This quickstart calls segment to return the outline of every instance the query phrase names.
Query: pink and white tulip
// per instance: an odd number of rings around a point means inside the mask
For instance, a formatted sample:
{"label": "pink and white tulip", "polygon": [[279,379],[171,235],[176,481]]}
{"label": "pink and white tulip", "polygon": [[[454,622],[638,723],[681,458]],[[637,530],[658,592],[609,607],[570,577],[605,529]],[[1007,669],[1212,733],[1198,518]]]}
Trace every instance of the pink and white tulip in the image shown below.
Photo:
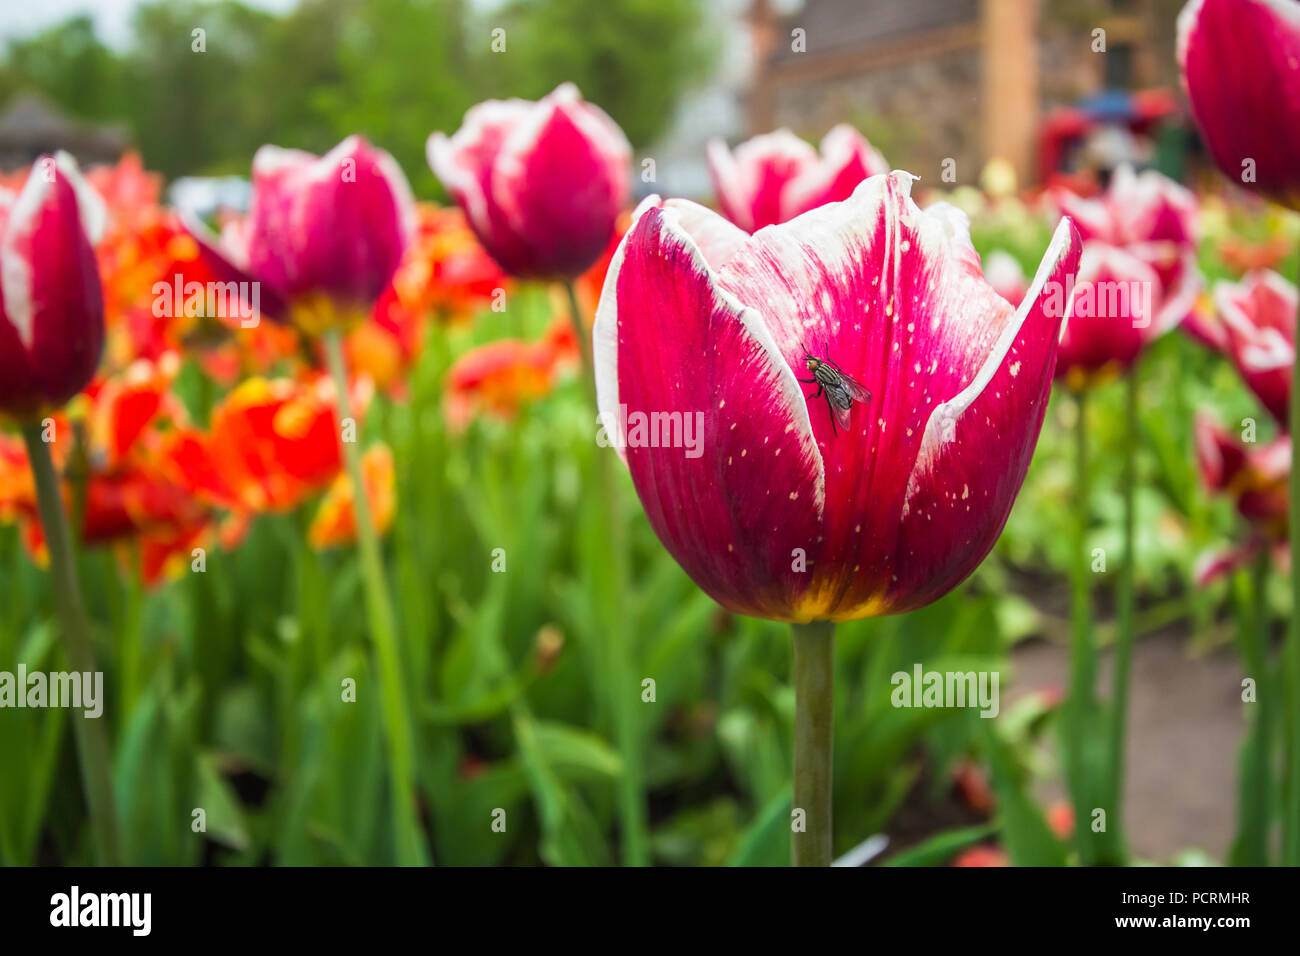
{"label": "pink and white tulip", "polygon": [[1232,180],[1292,208],[1300,210],[1300,3],[1295,0],[1191,0],[1179,15],[1177,26],[1177,56],[1193,114],[1216,165]]}
{"label": "pink and white tulip", "polygon": [[[601,423],[624,459],[651,523],[664,545],[700,587],[733,611],[784,621],[839,620],[904,611],[936,600],[972,572],[997,539],[1025,475],[1048,400],[1061,322],[1082,245],[1070,223],[1061,223],[1020,309],[1012,307],[985,282],[964,215],[945,203],[922,212],[910,199],[911,175],[898,172],[868,178],[845,202],[831,203],[751,237],[708,209],[682,200],[646,200],[612,259],[592,330]],[[848,427],[835,432],[825,403],[798,379],[806,376],[805,349],[834,360],[871,392],[868,400],[851,404]],[[694,447],[666,447],[662,425],[675,420],[700,424]]]}
{"label": "pink and white tulip", "polygon": [[63,152],[38,158],[18,195],[0,188],[0,412],[15,418],[33,418],[64,404],[88,384],[101,358],[104,336],[104,308],[100,278],[92,246],[103,230],[106,215],[102,200],[82,178],[72,158]]}
{"label": "pink and white tulip", "polygon": [[707,158],[722,214],[748,233],[773,224],[785,222],[818,206],[847,199],[862,181],[871,176],[888,172],[890,166],[855,128],[842,123],[829,131],[821,142],[820,156],[809,144],[785,129],[755,137],[738,146],[733,153],[720,138],[708,143]]}
{"label": "pink and white tulip", "polygon": [[518,99],[483,101],[469,110],[460,129],[450,137],[436,131],[426,143],[429,164],[465,212],[474,233],[500,267],[512,275],[525,278],[576,278],[598,261],[614,237],[617,218],[629,202],[631,148],[623,132],[605,112],[582,99],[575,85],[566,82],[537,103]]}
{"label": "pink and white tulip", "polygon": [[274,318],[291,318],[311,331],[367,313],[392,279],[415,226],[414,202],[406,178],[388,152],[374,148],[359,136],[350,136],[324,156],[267,145],[256,151],[252,169],[253,196],[247,217],[227,227],[218,241],[197,223],[188,226],[200,244],[204,261],[222,281],[259,282],[260,311]]}
{"label": "pink and white tulip", "polygon": [[1266,444],[1244,444],[1205,414],[1199,414],[1195,424],[1196,455],[1203,483],[1213,493],[1230,496],[1238,512],[1248,523],[1251,533],[1244,543],[1225,550],[1205,555],[1199,560],[1196,575],[1198,584],[1203,585],[1245,564],[1262,548],[1275,549],[1285,556],[1288,518],[1288,481],[1292,458],[1291,442],[1285,435]]}
{"label": "pink and white tulip", "polygon": [[1084,198],[1060,189],[1053,196],[1059,210],[1075,223],[1085,243],[1074,307],[1062,344],[1056,377],[1074,388],[1090,387],[1129,370],[1149,343],[1183,322],[1194,309],[1203,284],[1196,259],[1197,227],[1197,200],[1188,190],[1156,171],[1136,173],[1127,165],[1119,167],[1105,193],[1098,198]]}
{"label": "pink and white tulip", "polygon": [[1070,317],[1062,336],[1055,377],[1075,391],[1100,385],[1130,371],[1147,345],[1170,328],[1170,324],[1161,325],[1158,307],[1162,299],[1162,287],[1156,271],[1147,263],[1123,249],[1094,241],[1084,242]]}
{"label": "pink and white tulip", "polygon": [[1250,273],[1239,283],[1221,281],[1214,286],[1214,302],[1226,342],[1226,349],[1242,378],[1267,409],[1286,428],[1288,424],[1292,373],[1295,361],[1297,294],[1296,287],[1275,272],[1264,270]]}

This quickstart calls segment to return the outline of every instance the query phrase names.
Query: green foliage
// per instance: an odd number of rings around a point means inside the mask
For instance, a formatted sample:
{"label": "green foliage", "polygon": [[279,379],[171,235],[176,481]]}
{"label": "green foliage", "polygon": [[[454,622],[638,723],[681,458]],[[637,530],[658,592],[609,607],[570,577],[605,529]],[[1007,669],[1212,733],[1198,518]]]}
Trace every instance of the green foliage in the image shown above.
{"label": "green foliage", "polygon": [[[707,63],[698,0],[542,0],[516,4],[489,15],[476,13],[462,0],[305,0],[282,17],[229,0],[153,0],[137,9],[130,48],[119,54],[98,41],[89,18],[75,18],[34,36],[11,43],[0,70],[0,103],[21,90],[33,90],[78,118],[124,123],[150,166],[168,175],[247,172],[251,154],[264,142],[322,152],[350,133],[360,132],[392,152],[421,195],[438,190],[424,157],[424,142],[433,130],[454,131],[468,106],[488,97],[540,97],[565,80],[577,82],[585,97],[609,111],[635,144],[644,145],[664,130],[682,93],[702,76]],[[506,51],[492,52],[491,32],[506,28]]]}

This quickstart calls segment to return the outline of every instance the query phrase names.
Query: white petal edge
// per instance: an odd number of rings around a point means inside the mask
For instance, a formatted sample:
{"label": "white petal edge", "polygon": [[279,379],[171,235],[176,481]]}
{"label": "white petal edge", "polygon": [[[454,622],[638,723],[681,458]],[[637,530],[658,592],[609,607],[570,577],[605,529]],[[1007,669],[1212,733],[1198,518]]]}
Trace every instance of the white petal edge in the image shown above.
{"label": "white petal edge", "polygon": [[[933,468],[944,446],[955,438],[958,419],[977,400],[1006,359],[1027,318],[1043,291],[1044,286],[1071,245],[1071,221],[1066,217],[1058,225],[1033,282],[1013,318],[1007,325],[974,380],[952,399],[936,407],[928,419],[919,452],[910,476],[906,499],[909,503],[919,486],[921,476]],[[1065,297],[1063,325],[1068,322],[1073,296]]]}
{"label": "white petal edge", "polygon": [[814,437],[807,403],[794,373],[786,362],[762,317],[755,309],[746,306],[718,283],[716,274],[707,257],[681,220],[685,216],[700,226],[706,217],[723,218],[702,206],[684,201],[662,202],[653,194],[641,202],[633,214],[633,222],[617,248],[605,277],[593,325],[593,362],[597,396],[598,417],[622,459],[626,462],[622,438],[617,432],[619,420],[617,284],[627,244],[643,214],[650,208],[660,208],[665,226],[683,245],[719,300],[734,312],[745,329],[763,350],[779,382],[780,398],[790,409],[799,432],[804,463],[816,468],[813,499],[819,518],[823,515],[825,503],[825,468]]}

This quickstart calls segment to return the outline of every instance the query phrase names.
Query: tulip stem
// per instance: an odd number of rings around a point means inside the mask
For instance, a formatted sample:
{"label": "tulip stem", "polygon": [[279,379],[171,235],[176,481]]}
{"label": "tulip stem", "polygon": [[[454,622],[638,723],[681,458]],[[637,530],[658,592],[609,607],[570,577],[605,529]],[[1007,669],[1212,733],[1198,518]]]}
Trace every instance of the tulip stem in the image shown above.
{"label": "tulip stem", "polygon": [[[1287,645],[1284,656],[1289,696],[1287,779],[1283,844],[1283,864],[1289,866],[1300,866],[1300,470],[1297,466],[1296,432],[1300,425],[1300,361],[1294,361],[1292,368],[1292,379],[1289,400],[1289,432],[1292,464],[1289,475],[1289,524],[1291,605]],[[1300,327],[1300,315],[1296,323]]]}
{"label": "tulip stem", "polygon": [[1091,819],[1095,805],[1090,797],[1092,779],[1088,741],[1094,712],[1095,668],[1095,652],[1092,642],[1091,601],[1087,539],[1090,494],[1088,477],[1086,392],[1076,391],[1074,510],[1076,522],[1073,560],[1069,563],[1073,571],[1069,696],[1066,709],[1066,732],[1065,751],[1066,775],[1077,823],[1075,829],[1080,862],[1088,866],[1095,858],[1091,829],[1085,823]]}
{"label": "tulip stem", "polygon": [[1104,862],[1121,866],[1124,857],[1123,818],[1127,717],[1132,653],[1135,636],[1135,512],[1137,479],[1136,450],[1138,443],[1138,409],[1139,387],[1138,370],[1135,366],[1125,378],[1125,447],[1122,479],[1123,515],[1122,535],[1124,551],[1118,584],[1117,625],[1113,659],[1109,761],[1108,826],[1110,858]]}
{"label": "tulip stem", "polygon": [[795,700],[793,807],[797,815],[792,821],[791,860],[794,866],[830,866],[832,857],[833,699],[833,623],[821,621],[793,625],[793,673]]}
{"label": "tulip stem", "polygon": [[[38,509],[49,555],[51,573],[66,658],[71,671],[91,674],[95,672],[89,622],[81,594],[71,535],[58,478],[39,422],[24,424],[22,431],[36,486]],[[92,718],[79,711],[73,717],[79,762],[99,864],[111,867],[119,864],[119,848],[108,742],[101,718]]]}
{"label": "tulip stem", "polygon": [[[416,814],[416,795],[413,780],[413,738],[402,675],[402,669],[395,623],[378,537],[370,510],[362,473],[360,452],[355,441],[345,441],[340,427],[340,446],[352,490],[352,498],[371,638],[378,661],[382,695],[382,711],[385,725],[391,774],[390,791],[396,856],[400,865],[425,865],[427,858]],[[339,425],[352,417],[341,331],[329,328],[323,335],[326,356],[335,385]]]}
{"label": "tulip stem", "polygon": [[[617,744],[622,766],[618,780],[617,797],[624,864],[643,867],[650,862],[647,812],[645,800],[636,678],[629,655],[628,635],[625,623],[627,578],[626,547],[621,502],[614,457],[598,448],[595,463],[608,525],[610,554],[609,575],[610,585],[605,604],[602,627],[605,643],[603,658],[610,672],[609,690]],[[568,301],[570,316],[577,338],[583,362],[583,373],[592,409],[597,411],[593,356],[590,335],[583,321],[575,285],[571,280],[563,283]]]}

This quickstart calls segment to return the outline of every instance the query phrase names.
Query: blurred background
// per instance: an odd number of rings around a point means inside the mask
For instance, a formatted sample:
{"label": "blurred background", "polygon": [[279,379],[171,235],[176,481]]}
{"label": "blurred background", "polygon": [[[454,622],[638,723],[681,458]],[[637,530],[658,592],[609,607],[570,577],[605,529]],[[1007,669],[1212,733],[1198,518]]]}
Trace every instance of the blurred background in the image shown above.
{"label": "blurred background", "polygon": [[[1255,258],[1294,275],[1295,218],[1228,191],[1207,166],[1179,88],[1173,36],[1179,0],[520,0],[49,1],[0,7],[0,169],[17,170],[51,149],[69,149],[86,169],[134,155],[161,178],[164,201],[206,214],[247,203],[249,158],[263,142],[323,152],[354,131],[394,153],[422,202],[448,203],[423,154],[429,132],[456,130],[467,107],[490,96],[537,98],[569,80],[624,128],[638,169],[653,157],[657,178],[633,188],[713,202],[704,144],[715,135],[734,143],[784,125],[814,144],[838,121],[855,125],[887,159],[970,212],[978,251],[1005,250],[1032,275],[1052,229],[1038,201],[1049,186],[1096,191],[1122,162],[1159,170],[1203,191],[1203,269],[1208,278],[1240,276],[1247,262],[1221,254],[1229,221]],[[481,297],[434,314],[396,389],[380,388],[370,419],[400,462],[390,556],[420,734],[420,787],[435,860],[454,863],[608,862],[617,856],[613,782],[622,772],[591,634],[600,534],[582,489],[594,450],[584,392],[573,374],[465,409],[454,405],[449,368],[470,350],[507,337],[539,340],[560,306],[551,289],[524,287],[500,315]],[[136,863],[386,862],[380,723],[373,698],[341,718],[326,708],[341,675],[367,672],[355,558],[304,546],[307,510],[260,516],[230,559],[211,559],[208,572],[149,581],[90,551],[83,558],[111,681],[128,676],[132,695],[112,715],[119,797]],[[1066,671],[1071,404],[1053,400],[1028,480],[996,551],[967,584],[923,612],[843,626],[837,639],[836,852],[885,833],[885,859],[947,864],[971,848],[998,849],[1005,808],[1031,802],[1058,837],[1071,831],[1054,732]],[[1207,549],[1240,536],[1232,507],[1202,491],[1193,452],[1193,413],[1206,405],[1231,422],[1260,411],[1228,365],[1177,333],[1155,344],[1144,364],[1138,537],[1138,625],[1128,766],[1127,839],[1141,860],[1225,860],[1236,824],[1235,765],[1243,729],[1231,586],[1193,587],[1195,562]],[[786,862],[791,713],[788,629],[726,614],[693,587],[657,542],[627,487],[634,588],[628,615],[634,670],[656,677],[660,695],[640,724],[653,860],[661,864]],[[84,853],[71,740],[60,713],[0,713],[0,752],[26,771],[0,783],[0,849],[6,862],[68,862]],[[0,527],[0,584],[10,595],[0,628],[3,661],[50,655],[49,592],[12,525]],[[998,669],[1004,674],[1002,715],[891,708],[888,675],[922,661],[927,669]],[[1091,543],[1119,555],[1121,389],[1096,396]],[[212,412],[212,374],[187,368],[175,387],[199,423]],[[1094,587],[1102,646],[1112,632],[1113,588],[1103,573]],[[189,807],[212,807],[205,839],[189,842]],[[522,556],[507,576],[487,573],[494,547]],[[524,821],[501,837],[486,825],[495,806]],[[489,48],[495,28],[506,29],[505,53]]]}

